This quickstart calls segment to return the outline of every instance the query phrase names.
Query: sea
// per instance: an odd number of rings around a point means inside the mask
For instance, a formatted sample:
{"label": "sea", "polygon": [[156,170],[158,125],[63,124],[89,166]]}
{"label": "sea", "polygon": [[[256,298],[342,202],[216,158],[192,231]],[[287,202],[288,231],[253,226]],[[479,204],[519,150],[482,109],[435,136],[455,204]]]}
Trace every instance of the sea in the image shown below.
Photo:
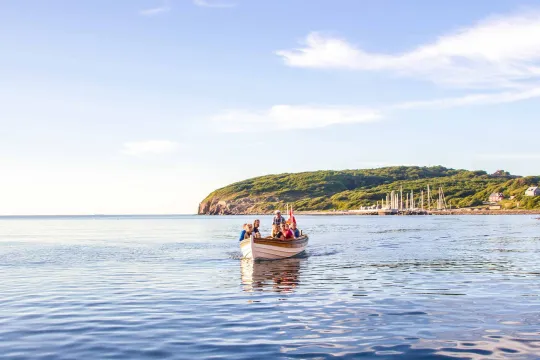
{"label": "sea", "polygon": [[[350,359],[540,359],[540,221],[533,216],[297,216],[299,228],[310,236],[308,251],[298,258],[255,262],[241,258],[237,239],[243,223],[254,221],[254,216],[73,216],[0,218],[0,359]],[[270,232],[271,217],[260,216],[263,235]]]}

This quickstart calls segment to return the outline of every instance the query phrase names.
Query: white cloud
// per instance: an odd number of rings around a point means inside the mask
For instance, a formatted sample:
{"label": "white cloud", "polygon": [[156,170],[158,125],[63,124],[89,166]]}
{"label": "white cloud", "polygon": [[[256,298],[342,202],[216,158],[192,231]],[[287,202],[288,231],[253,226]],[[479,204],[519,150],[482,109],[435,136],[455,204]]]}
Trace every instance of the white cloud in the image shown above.
{"label": "white cloud", "polygon": [[282,130],[297,129],[319,128],[337,124],[356,123],[366,123],[376,121],[388,115],[391,111],[400,110],[415,110],[420,109],[433,110],[472,106],[507,103],[531,99],[540,97],[540,87],[518,91],[511,91],[495,93],[475,94],[458,97],[419,101],[412,101],[382,106],[378,109],[370,108],[339,106],[302,106],[280,105],[272,106],[269,110],[255,111],[242,109],[226,110],[210,119],[221,131],[234,132],[278,131]]}
{"label": "white cloud", "polygon": [[[334,106],[303,106],[277,105],[263,111],[239,110],[230,110],[214,116],[212,120],[221,129],[227,131],[260,131],[308,128],[316,128],[343,123],[363,123],[377,120],[396,110],[440,109],[516,102],[540,97],[540,12],[486,19],[472,26],[441,37],[429,44],[423,45],[402,54],[381,54],[367,52],[341,39],[310,33],[303,48],[276,52],[289,66],[309,68],[344,69],[363,71],[385,71],[400,75],[425,79],[448,86],[478,89],[474,92],[463,96],[415,101],[408,101],[381,106],[377,108]],[[485,93],[478,93],[479,88]]]}
{"label": "white cloud", "polygon": [[204,7],[221,8],[229,8],[234,7],[237,5],[234,3],[222,2],[218,1],[200,0],[193,0],[193,3],[198,6]]}
{"label": "white cloud", "polygon": [[484,105],[508,103],[536,98],[540,97],[540,87],[526,89],[494,93],[472,94],[461,97],[437,99],[433,100],[417,101],[412,101],[395,104],[387,107],[389,109],[441,109],[477,105]]}
{"label": "white cloud", "polygon": [[164,4],[163,6],[152,8],[146,9],[139,11],[140,16],[141,15],[147,16],[151,16],[160,15],[158,14],[169,12],[171,9],[168,5]]}
{"label": "white cloud", "polygon": [[501,17],[494,17],[480,22],[475,25],[441,37],[431,43],[419,46],[411,51],[399,54],[389,54],[371,53],[357,47],[342,39],[322,35],[318,33],[308,34],[304,47],[294,50],[283,50],[277,52],[288,66],[310,68],[328,68],[370,71],[389,71],[401,75],[426,79],[440,84],[461,87],[490,88],[494,86],[500,88],[528,86],[533,82],[537,84],[540,79],[540,11]]}
{"label": "white cloud", "polygon": [[132,155],[134,156],[152,154],[165,154],[174,152],[178,150],[179,144],[175,142],[166,140],[150,140],[148,141],[132,142],[128,142],[123,144],[122,153],[126,155]]}
{"label": "white cloud", "polygon": [[381,118],[381,114],[375,110],[356,107],[332,106],[307,106],[277,105],[262,111],[240,110],[229,110],[217,115],[212,118],[213,124],[217,126],[220,130],[230,132],[249,132],[299,129],[318,128],[336,124],[362,123],[375,121]]}

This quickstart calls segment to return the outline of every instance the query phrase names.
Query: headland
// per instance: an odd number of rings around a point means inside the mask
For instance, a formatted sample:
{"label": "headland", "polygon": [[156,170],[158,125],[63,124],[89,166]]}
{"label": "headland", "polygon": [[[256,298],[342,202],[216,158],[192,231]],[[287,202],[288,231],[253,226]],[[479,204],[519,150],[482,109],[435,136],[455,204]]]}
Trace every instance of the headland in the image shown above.
{"label": "headland", "polygon": [[269,214],[278,209],[284,210],[289,204],[297,214],[328,215],[444,215],[540,214],[540,176],[525,176],[513,175],[501,169],[491,174],[481,170],[452,169],[441,166],[426,167],[410,166],[396,166],[373,169],[349,170],[338,171],[328,170],[270,175],[253,178],[234,183],[213,191],[199,205],[198,214],[219,215]]}

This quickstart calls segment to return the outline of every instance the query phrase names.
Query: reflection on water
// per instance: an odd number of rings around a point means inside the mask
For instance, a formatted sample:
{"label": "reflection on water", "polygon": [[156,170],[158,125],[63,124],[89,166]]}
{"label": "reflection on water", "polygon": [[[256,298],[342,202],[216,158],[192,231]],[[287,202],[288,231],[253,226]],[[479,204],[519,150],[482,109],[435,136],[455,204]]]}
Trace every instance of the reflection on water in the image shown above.
{"label": "reflection on water", "polygon": [[290,293],[294,291],[300,283],[299,275],[301,270],[302,262],[307,260],[304,258],[290,258],[286,259],[269,261],[254,261],[250,259],[242,259],[240,263],[241,265],[241,276],[243,288],[245,292],[260,291],[271,291],[283,293]]}
{"label": "reflection on water", "polygon": [[[305,258],[255,262],[241,259],[237,238],[240,224],[254,220],[250,217],[181,217],[140,217],[102,218],[0,219],[0,357],[11,360],[92,359],[400,359],[540,359],[540,221],[526,216],[364,217],[348,216],[301,216],[301,228],[311,235]],[[261,217],[261,224],[271,224],[270,217]]]}

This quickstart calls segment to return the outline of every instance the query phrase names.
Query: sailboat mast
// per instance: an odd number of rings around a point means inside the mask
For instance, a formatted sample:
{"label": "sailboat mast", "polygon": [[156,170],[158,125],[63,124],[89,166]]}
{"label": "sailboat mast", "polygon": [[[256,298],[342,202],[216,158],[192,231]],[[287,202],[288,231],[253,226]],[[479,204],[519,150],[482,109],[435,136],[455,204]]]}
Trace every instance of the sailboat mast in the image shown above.
{"label": "sailboat mast", "polygon": [[443,203],[445,211],[447,207],[447,204],[445,198],[444,192],[441,186],[442,205]]}
{"label": "sailboat mast", "polygon": [[430,187],[428,183],[427,188],[427,198],[428,210],[431,211],[431,205],[430,198],[431,200],[430,191]]}
{"label": "sailboat mast", "polygon": [[403,188],[404,187],[400,186],[400,199],[401,197],[400,206],[400,210],[404,209],[403,208]]}
{"label": "sailboat mast", "polygon": [[409,207],[409,195],[407,192],[406,196],[407,194],[406,198],[405,207],[407,210]]}

